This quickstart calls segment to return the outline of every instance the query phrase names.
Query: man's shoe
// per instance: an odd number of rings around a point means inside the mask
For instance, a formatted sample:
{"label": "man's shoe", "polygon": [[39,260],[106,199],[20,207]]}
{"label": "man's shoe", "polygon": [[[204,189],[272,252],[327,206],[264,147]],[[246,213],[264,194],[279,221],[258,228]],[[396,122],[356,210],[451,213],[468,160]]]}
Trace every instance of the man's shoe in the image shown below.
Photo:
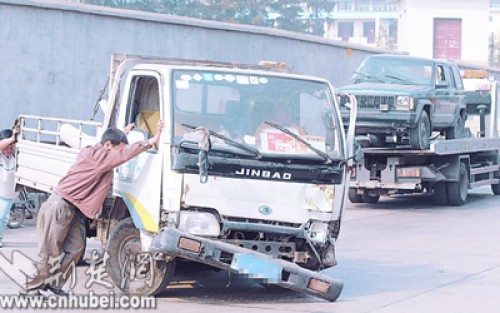
{"label": "man's shoe", "polygon": [[52,287],[49,286],[41,292],[42,294],[43,295],[48,296],[52,295],[61,296],[68,296],[69,294],[65,291],[61,289]]}
{"label": "man's shoe", "polygon": [[82,258],[76,263],[76,265],[77,267],[90,266],[90,264],[86,259]]}

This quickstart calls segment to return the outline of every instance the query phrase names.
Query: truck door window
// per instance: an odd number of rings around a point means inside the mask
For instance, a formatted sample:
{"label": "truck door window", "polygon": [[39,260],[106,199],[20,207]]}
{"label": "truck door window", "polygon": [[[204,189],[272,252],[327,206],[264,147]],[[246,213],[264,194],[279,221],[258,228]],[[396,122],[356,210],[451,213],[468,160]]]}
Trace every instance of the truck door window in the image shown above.
{"label": "truck door window", "polygon": [[[228,86],[213,84],[205,84],[194,82],[189,82],[189,84],[177,83],[177,90],[175,94],[175,103],[178,113],[176,116],[176,126],[183,123],[199,125],[199,116],[203,116],[203,120],[204,126],[216,131],[227,132],[233,136],[240,132],[236,128],[247,122],[241,114],[240,99],[240,94],[238,89]],[[181,129],[177,126],[176,129]]]}
{"label": "truck door window", "polygon": [[132,81],[131,89],[129,98],[127,118],[128,123],[135,123],[137,128],[142,130],[146,133],[147,137],[155,136],[157,123],[160,118],[160,106],[159,83],[155,77],[151,76],[135,76]]}

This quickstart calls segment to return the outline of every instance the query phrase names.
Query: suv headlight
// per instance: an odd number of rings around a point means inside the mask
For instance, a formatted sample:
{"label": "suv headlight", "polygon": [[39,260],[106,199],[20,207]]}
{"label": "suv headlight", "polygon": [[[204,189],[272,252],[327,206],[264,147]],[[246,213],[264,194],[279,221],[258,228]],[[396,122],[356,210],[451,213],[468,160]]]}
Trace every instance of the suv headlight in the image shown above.
{"label": "suv headlight", "polygon": [[193,235],[205,236],[216,237],[220,235],[220,225],[218,220],[216,216],[210,213],[204,212],[180,212],[179,225],[179,229],[187,232]]}
{"label": "suv headlight", "polygon": [[397,96],[396,101],[396,107],[395,105],[396,110],[413,110],[414,108],[414,100],[412,97],[408,96]]}

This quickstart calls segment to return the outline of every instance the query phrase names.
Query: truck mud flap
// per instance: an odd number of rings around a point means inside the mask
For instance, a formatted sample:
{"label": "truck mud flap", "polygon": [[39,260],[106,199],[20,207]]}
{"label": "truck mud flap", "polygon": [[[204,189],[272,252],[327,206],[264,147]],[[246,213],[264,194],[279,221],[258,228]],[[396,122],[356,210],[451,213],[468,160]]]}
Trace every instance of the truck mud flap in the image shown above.
{"label": "truck mud flap", "polygon": [[151,252],[156,253],[163,253],[205,264],[232,272],[245,275],[249,278],[265,284],[279,285],[284,288],[313,295],[333,302],[339,297],[344,284],[340,281],[313,271],[302,268],[296,264],[282,260],[271,258],[264,254],[227,243],[191,235],[173,228],[168,228],[161,231],[153,240],[151,244]]}

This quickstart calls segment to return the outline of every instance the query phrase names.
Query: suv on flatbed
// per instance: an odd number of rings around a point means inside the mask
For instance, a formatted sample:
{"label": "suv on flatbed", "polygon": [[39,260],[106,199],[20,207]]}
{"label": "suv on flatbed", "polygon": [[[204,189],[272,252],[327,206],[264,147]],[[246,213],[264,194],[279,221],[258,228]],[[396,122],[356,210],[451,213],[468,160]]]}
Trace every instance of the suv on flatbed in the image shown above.
{"label": "suv on flatbed", "polygon": [[[429,148],[432,131],[438,131],[449,139],[461,138],[464,134],[464,128],[466,116],[466,105],[463,84],[458,67],[453,62],[412,57],[404,55],[381,55],[367,56],[353,76],[354,84],[340,88],[340,92],[355,95],[358,103],[358,113],[356,125],[356,135],[369,135],[371,145],[384,145],[389,142],[397,144],[409,144],[412,149],[424,150]],[[346,106],[349,98],[342,94],[339,98],[343,121],[346,125],[349,120],[349,111]]]}

